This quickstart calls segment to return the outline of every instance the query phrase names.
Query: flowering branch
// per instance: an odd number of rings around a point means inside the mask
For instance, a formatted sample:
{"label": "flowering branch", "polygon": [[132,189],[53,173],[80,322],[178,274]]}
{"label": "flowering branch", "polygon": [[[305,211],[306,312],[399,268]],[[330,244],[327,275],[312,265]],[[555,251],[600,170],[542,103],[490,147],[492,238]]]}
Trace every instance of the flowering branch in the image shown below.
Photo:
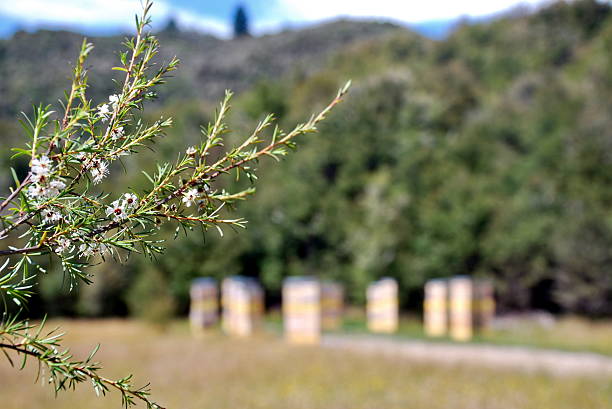
{"label": "flowering branch", "polygon": [[[47,106],[36,107],[32,119],[26,117],[23,123],[30,140],[25,148],[14,148],[14,157],[27,157],[30,167],[28,174],[0,203],[0,243],[7,243],[0,248],[0,259],[7,259],[0,267],[0,298],[22,307],[31,295],[35,277],[44,270],[37,261],[43,256],[57,258],[72,287],[81,282],[90,283],[90,278],[84,270],[93,258],[139,252],[151,257],[165,250],[158,236],[160,225],[167,221],[187,230],[199,225],[206,229],[213,227],[223,234],[221,226],[246,227],[246,221],[241,218],[227,218],[223,215],[225,206],[254,194],[254,188],[232,193],[217,187],[218,181],[231,171],[244,175],[252,181],[257,180],[255,164],[264,157],[279,159],[296,146],[294,140],[299,136],[317,132],[317,126],[345,96],[350,84],[343,87],[329,105],[306,122],[285,133],[277,124],[273,115],[269,115],[236,147],[225,149],[225,136],[229,131],[226,121],[232,96],[228,90],[212,123],[203,129],[200,144],[185,149],[174,163],[159,164],[153,173],[143,172],[152,186],[141,192],[125,191],[113,196],[97,186],[110,176],[112,162],[131,156],[163,135],[172,124],[172,118],[161,118],[152,124],[143,123],[140,114],[147,100],[154,98],[156,88],[165,83],[168,74],[177,68],[179,62],[175,57],[166,64],[156,62],[159,46],[157,39],[149,33],[151,1],[145,0],[142,16],[136,18],[136,36],[124,43],[127,49],[119,54],[119,64],[112,69],[125,72],[124,85],[105,101],[96,105],[87,97],[88,77],[85,63],[94,46],[83,41],[73,73],[71,90],[67,95],[61,119]],[[73,361],[68,351],[59,353],[60,336],[41,337],[28,333],[33,327],[13,316],[7,317],[0,328],[0,349],[12,363],[9,353],[33,358],[46,366],[57,391],[89,379],[98,393],[113,388],[121,392],[125,408],[132,405],[135,399],[144,401],[149,408],[161,408],[148,400],[148,389],[132,389],[129,377],[115,382],[97,375],[99,365],[91,362],[92,355],[86,361]]]}

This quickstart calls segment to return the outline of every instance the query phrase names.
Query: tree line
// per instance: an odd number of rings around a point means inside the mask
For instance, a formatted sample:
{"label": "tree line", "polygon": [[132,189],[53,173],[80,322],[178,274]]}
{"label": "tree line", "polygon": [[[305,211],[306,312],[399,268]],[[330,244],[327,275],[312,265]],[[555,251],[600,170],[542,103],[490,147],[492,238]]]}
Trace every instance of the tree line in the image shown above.
{"label": "tree line", "polygon": [[[168,250],[152,267],[134,256],[126,266],[105,267],[93,285],[66,296],[61,293],[62,274],[49,274],[40,284],[43,296],[37,301],[56,309],[56,313],[93,315],[138,314],[156,318],[186,312],[189,283],[195,277],[240,274],[259,278],[267,290],[269,306],[279,302],[282,279],[290,275],[316,275],[344,282],[350,303],[363,304],[365,287],[378,277],[389,276],[398,279],[404,309],[419,310],[422,299],[422,287],[426,279],[464,274],[494,278],[500,310],[535,309],[599,316],[612,315],[612,138],[609,105],[612,95],[612,20],[608,4],[588,0],[553,4],[534,14],[517,14],[487,23],[462,25],[444,41],[431,41],[402,29],[337,50],[315,73],[297,70],[278,79],[264,79],[236,99],[232,127],[245,130],[272,110],[286,124],[315,110],[345,80],[352,77],[355,87],[346,104],[321,127],[321,137],[304,142],[296,156],[276,167],[263,162],[258,165],[268,178],[254,183],[258,190],[250,203],[235,203],[249,222],[246,231],[221,239],[209,234],[204,243],[198,238],[162,231],[170,241]],[[161,160],[186,130],[197,130],[204,102],[166,99],[165,110],[175,110],[176,126],[144,161]],[[129,172],[120,177],[134,187],[144,182],[142,176]],[[242,177],[226,186],[233,189],[250,187],[252,182]]]}

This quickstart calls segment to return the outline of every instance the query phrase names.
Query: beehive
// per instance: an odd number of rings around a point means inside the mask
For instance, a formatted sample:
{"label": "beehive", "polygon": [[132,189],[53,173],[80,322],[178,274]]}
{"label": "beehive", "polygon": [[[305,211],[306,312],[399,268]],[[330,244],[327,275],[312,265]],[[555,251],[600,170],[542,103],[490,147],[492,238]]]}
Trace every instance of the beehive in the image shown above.
{"label": "beehive", "polygon": [[450,310],[450,334],[453,339],[459,341],[466,341],[472,339],[474,328],[474,285],[472,280],[467,277],[456,277],[449,280]]}
{"label": "beehive", "polygon": [[204,330],[213,326],[218,322],[218,295],[217,284],[215,280],[211,278],[199,278],[192,282],[190,290],[190,296],[191,300],[189,318],[192,331],[197,334],[201,334]]}
{"label": "beehive", "polygon": [[323,330],[336,330],[340,328],[342,324],[342,317],[344,306],[344,293],[342,285],[338,283],[327,281],[323,281],[321,284],[321,324]]}
{"label": "beehive", "polygon": [[321,294],[319,281],[313,278],[307,277],[291,277],[284,280],[283,287],[283,318],[285,337],[288,342],[302,344],[315,344],[320,341],[321,325],[321,311],[320,302]]}
{"label": "beehive", "polygon": [[232,330],[230,329],[231,323],[231,315],[229,299],[229,294],[230,288],[232,284],[232,277],[227,277],[222,280],[221,285],[221,327],[224,333],[228,333]]}
{"label": "beehive", "polygon": [[263,314],[263,292],[257,281],[251,278],[236,276],[224,279],[222,286],[223,319],[222,328],[227,334],[242,337],[251,335],[259,325]]}
{"label": "beehive", "polygon": [[253,284],[251,288],[252,315],[255,327],[262,324],[265,313],[265,295],[264,291],[262,287],[257,281],[253,280]]}
{"label": "beehive", "polygon": [[494,287],[492,282],[488,280],[477,280],[475,283],[475,323],[479,330],[485,332],[490,330],[495,314],[495,310]]}
{"label": "beehive", "polygon": [[398,325],[398,310],[399,306],[398,299],[398,286],[396,280],[391,278],[386,278],[370,284],[367,290],[367,311],[368,327],[370,331],[378,333],[392,333],[397,331]]}
{"label": "beehive", "polygon": [[434,337],[438,337],[446,335],[448,327],[448,307],[447,303],[448,295],[448,288],[446,280],[436,279],[427,282],[425,286],[424,308],[424,324],[426,336]]}

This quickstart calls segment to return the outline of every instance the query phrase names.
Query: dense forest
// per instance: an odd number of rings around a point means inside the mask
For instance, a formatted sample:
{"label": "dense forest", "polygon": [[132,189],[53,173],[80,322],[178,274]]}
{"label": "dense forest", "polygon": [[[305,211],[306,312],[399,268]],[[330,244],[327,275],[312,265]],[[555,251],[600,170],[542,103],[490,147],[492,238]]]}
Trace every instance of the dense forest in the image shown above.
{"label": "dense forest", "polygon": [[[535,13],[517,12],[488,22],[459,25],[449,37],[438,42],[390,24],[341,21],[299,31],[226,40],[168,29],[158,34],[166,53],[161,58],[177,54],[183,64],[146,113],[146,120],[172,115],[177,123],[166,139],[138,160],[113,169],[114,180],[107,184],[145,185],[140,169],[174,157],[177,147],[195,143],[200,125],[210,120],[225,87],[238,91],[231,118],[235,140],[268,112],[274,112],[287,127],[324,105],[348,78],[355,84],[346,102],[323,124],[320,134],[299,140],[298,150],[281,163],[261,162],[256,195],[230,211],[249,220],[246,231],[226,231],[223,239],[214,231],[175,236],[173,229],[159,233],[170,241],[167,253],[151,264],[134,255],[126,264],[99,265],[95,283],[68,294],[61,273],[50,272],[40,284],[42,295],[36,302],[57,314],[166,316],[186,312],[190,279],[200,276],[246,275],[259,277],[267,289],[270,306],[278,302],[283,276],[311,273],[344,282],[351,302],[363,303],[365,286],[372,280],[386,275],[398,278],[405,309],[419,309],[423,282],[430,278],[460,274],[493,277],[501,310],[537,309],[594,316],[612,316],[612,16],[609,5],[593,0],[555,3]],[[31,103],[55,103],[69,83],[69,62],[76,54],[81,37],[72,33],[43,31],[31,34],[21,32],[0,43],[0,131],[2,168],[10,166],[8,146],[23,145],[17,120],[19,111],[31,112]],[[112,67],[121,38],[95,38],[90,95],[97,103],[112,93]],[[1,172],[2,191],[8,188],[10,172]],[[12,163],[22,173],[27,164]]]}

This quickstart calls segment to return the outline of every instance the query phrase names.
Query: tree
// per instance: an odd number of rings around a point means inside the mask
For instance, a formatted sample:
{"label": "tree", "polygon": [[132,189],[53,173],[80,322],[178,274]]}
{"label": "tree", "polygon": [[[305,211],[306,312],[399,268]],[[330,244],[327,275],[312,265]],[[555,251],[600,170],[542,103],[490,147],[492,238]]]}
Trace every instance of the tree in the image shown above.
{"label": "tree", "polygon": [[234,34],[235,38],[245,37],[250,35],[249,24],[248,16],[244,7],[241,5],[237,7],[234,16]]}
{"label": "tree", "polygon": [[172,15],[168,20],[165,27],[163,31],[166,34],[171,34],[173,35],[179,33],[180,31],[176,18]]}
{"label": "tree", "polygon": [[24,366],[29,358],[38,361],[40,372],[57,391],[66,390],[86,381],[91,382],[97,394],[105,394],[112,389],[119,391],[125,408],[142,401],[150,408],[162,408],[151,400],[148,387],[134,388],[131,375],[116,381],[100,376],[101,365],[93,360],[97,348],[85,360],[75,360],[68,350],[62,350],[61,333],[44,331],[45,324],[32,324],[17,310],[26,308],[37,277],[45,272],[43,263],[50,259],[60,264],[73,289],[80,283],[91,283],[87,267],[95,263],[126,260],[131,253],[141,253],[151,258],[165,250],[158,234],[160,224],[175,223],[177,233],[199,227],[204,232],[213,227],[222,235],[224,226],[242,228],[246,224],[243,218],[227,218],[223,209],[251,195],[255,188],[232,192],[218,187],[217,181],[230,174],[256,180],[254,163],[265,157],[279,159],[295,146],[294,140],[297,136],[317,132],[317,126],[341,100],[347,91],[348,84],[326,108],[306,122],[287,132],[276,126],[274,115],[268,115],[239,146],[224,150],[225,137],[229,130],[225,122],[232,94],[228,91],[213,122],[203,128],[200,143],[178,154],[175,162],[158,164],[154,172],[143,172],[151,186],[145,191],[118,189],[112,193],[102,191],[96,186],[115,169],[113,164],[128,160],[163,135],[172,124],[172,118],[161,118],[152,124],[144,123],[141,114],[147,101],[155,97],[155,89],[166,82],[167,76],[179,66],[176,57],[161,66],[155,60],[159,47],[157,39],[149,33],[151,1],[146,0],[141,17],[136,17],[136,36],[124,43],[126,47],[115,70],[123,73],[124,79],[116,93],[96,106],[87,96],[88,80],[86,61],[93,48],[87,41],[83,42],[73,73],[72,86],[62,105],[63,115],[57,116],[50,106],[36,106],[32,119],[26,118],[23,124],[30,140],[26,149],[14,148],[14,158],[27,158],[29,162],[28,174],[20,181],[12,168],[15,185],[6,197],[0,197],[0,271],[0,292],[5,308],[0,327],[0,348],[11,364],[19,356]]}

